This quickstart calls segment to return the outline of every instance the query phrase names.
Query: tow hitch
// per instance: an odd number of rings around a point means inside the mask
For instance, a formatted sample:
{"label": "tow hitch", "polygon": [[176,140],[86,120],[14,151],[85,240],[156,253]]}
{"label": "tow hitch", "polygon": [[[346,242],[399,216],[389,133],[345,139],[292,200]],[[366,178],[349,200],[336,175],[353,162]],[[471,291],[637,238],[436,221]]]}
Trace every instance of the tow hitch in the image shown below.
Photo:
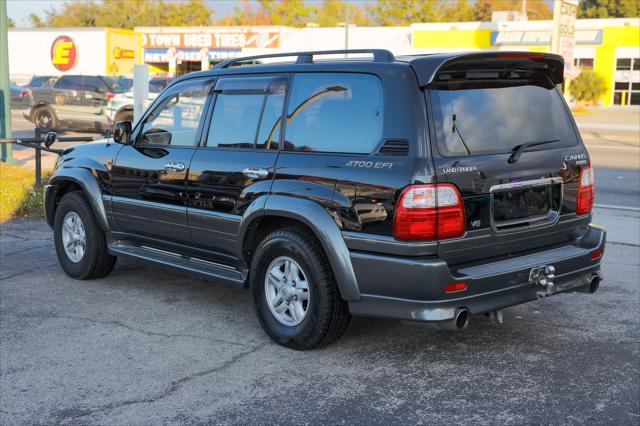
{"label": "tow hitch", "polygon": [[542,287],[542,290],[538,291],[537,294],[538,298],[543,298],[552,295],[554,292],[555,287],[553,282],[555,271],[555,267],[551,265],[540,265],[542,266],[535,267],[531,269],[529,277],[529,282],[534,285]]}

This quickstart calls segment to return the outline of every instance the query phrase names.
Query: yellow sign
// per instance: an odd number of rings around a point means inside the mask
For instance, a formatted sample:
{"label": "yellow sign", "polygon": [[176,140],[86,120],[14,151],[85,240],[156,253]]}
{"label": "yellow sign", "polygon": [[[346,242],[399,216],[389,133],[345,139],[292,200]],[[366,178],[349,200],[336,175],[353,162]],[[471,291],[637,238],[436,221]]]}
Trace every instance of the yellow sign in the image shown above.
{"label": "yellow sign", "polygon": [[124,75],[131,75],[133,72],[133,66],[142,63],[140,34],[130,30],[116,29],[107,29],[107,49],[106,74],[115,76]]}

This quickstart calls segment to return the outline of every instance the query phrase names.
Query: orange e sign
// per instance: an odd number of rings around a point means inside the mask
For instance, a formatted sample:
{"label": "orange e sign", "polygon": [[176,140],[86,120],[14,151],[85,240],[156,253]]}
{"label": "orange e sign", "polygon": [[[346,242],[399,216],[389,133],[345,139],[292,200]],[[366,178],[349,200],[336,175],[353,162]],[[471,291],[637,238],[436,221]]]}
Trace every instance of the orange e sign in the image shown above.
{"label": "orange e sign", "polygon": [[67,71],[73,68],[76,63],[78,54],[75,42],[70,37],[62,35],[56,38],[52,44],[51,49],[51,61],[55,68],[60,71]]}

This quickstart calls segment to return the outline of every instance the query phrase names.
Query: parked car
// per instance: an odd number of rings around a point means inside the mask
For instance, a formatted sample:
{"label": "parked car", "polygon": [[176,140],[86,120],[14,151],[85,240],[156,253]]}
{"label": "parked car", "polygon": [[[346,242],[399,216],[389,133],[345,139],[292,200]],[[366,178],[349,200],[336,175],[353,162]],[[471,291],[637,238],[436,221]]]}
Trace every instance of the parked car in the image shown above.
{"label": "parked car", "polygon": [[[108,102],[108,114],[112,122],[125,121],[133,122],[134,116],[134,106],[133,79],[121,78],[118,83],[126,90],[122,93],[116,95]],[[148,96],[145,102],[145,107],[149,105],[157,96],[171,81],[171,79],[163,78],[151,78],[149,82]]]}
{"label": "parked car", "polygon": [[159,94],[138,123],[117,122],[111,139],[65,150],[46,188],[46,218],[53,230],[57,257],[66,274],[81,280],[108,276],[119,256],[135,258],[241,287],[250,287],[254,309],[265,332],[277,343],[293,349],[309,349],[332,342],[345,332],[352,314],[433,323],[452,329],[466,329],[472,315],[487,314],[500,320],[501,309],[563,292],[595,292],[601,282],[606,230],[591,224],[595,182],[587,151],[558,86],[563,80],[563,59],[558,55],[517,52],[458,53],[397,57],[385,50],[370,50],[371,60],[344,59],[317,61],[325,52],[296,53],[295,63],[231,67],[233,59],[210,70],[180,77]]}
{"label": "parked car", "polygon": [[76,130],[94,130],[101,131],[110,130],[113,124],[107,110],[108,101],[123,90],[114,78],[101,76],[64,75],[58,79],[50,79],[41,86],[31,88],[33,99],[29,111],[23,115],[27,119],[44,131],[63,129]]}
{"label": "parked car", "polygon": [[18,85],[14,82],[10,80],[10,104],[11,108],[28,108],[31,104],[31,92],[28,88]]}

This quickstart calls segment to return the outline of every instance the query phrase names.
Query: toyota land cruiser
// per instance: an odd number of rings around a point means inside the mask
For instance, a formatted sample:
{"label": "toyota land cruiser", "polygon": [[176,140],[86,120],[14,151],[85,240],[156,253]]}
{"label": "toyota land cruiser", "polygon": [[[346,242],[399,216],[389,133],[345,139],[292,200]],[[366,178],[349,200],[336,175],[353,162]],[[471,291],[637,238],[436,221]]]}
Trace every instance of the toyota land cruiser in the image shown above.
{"label": "toyota land cruiser", "polygon": [[[178,269],[237,286],[249,286],[258,319],[268,335],[279,344],[296,349],[308,349],[335,341],[345,330],[352,314],[437,323],[448,328],[465,329],[472,315],[487,314],[499,318],[503,308],[566,291],[595,292],[602,278],[601,263],[605,245],[605,230],[590,224],[594,193],[594,177],[587,152],[569,110],[556,86],[563,82],[563,59],[557,55],[516,52],[460,53],[397,57],[382,49],[264,55],[247,59],[294,58],[290,62],[240,66],[232,59],[208,71],[189,74],[174,81],[155,100],[136,125],[124,121],[115,125],[113,139],[65,149],[46,188],[46,219],[53,229],[57,257],[66,274],[77,279],[101,278],[110,273],[118,256],[127,256]],[[320,60],[326,54],[349,56]]]}

